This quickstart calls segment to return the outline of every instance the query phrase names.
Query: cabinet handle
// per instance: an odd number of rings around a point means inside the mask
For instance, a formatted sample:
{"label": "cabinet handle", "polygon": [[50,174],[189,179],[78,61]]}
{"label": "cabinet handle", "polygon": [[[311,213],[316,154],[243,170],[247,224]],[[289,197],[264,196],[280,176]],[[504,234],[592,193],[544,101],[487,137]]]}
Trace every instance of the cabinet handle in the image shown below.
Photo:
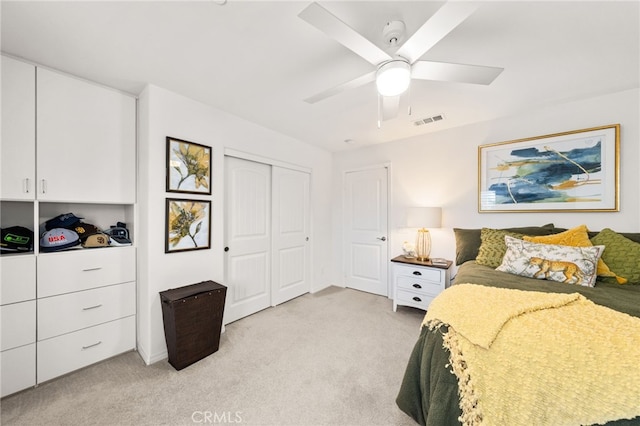
{"label": "cabinet handle", "polygon": [[423,287],[419,284],[416,283],[412,285],[413,287],[417,289],[421,289]]}
{"label": "cabinet handle", "polygon": [[422,300],[418,297],[413,297],[413,300],[417,302],[421,302]]}
{"label": "cabinet handle", "polygon": [[96,267],[92,268],[88,268],[81,270],[84,272],[86,272],[98,270],[102,269],[102,267]]}
{"label": "cabinet handle", "polygon": [[25,178],[24,181],[24,189],[25,193],[29,193],[30,191],[30,182],[29,178]]}
{"label": "cabinet handle", "polygon": [[82,346],[82,350],[85,350],[99,345],[103,342],[99,341],[98,342],[87,346]]}
{"label": "cabinet handle", "polygon": [[102,304],[97,304],[99,305],[89,306],[91,307],[86,307],[81,310],[85,311],[90,310],[98,308],[102,306]]}
{"label": "cabinet handle", "polygon": [[413,275],[420,276],[422,275],[421,272],[417,271],[413,271]]}
{"label": "cabinet handle", "polygon": [[45,194],[47,191],[46,180],[42,178],[41,183],[42,194]]}

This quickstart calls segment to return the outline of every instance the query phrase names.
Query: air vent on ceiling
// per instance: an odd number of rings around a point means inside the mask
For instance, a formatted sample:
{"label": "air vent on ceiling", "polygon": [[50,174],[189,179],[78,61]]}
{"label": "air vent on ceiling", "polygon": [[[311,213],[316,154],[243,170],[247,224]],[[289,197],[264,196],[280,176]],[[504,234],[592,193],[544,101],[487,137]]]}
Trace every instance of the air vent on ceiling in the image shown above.
{"label": "air vent on ceiling", "polygon": [[414,126],[420,126],[426,124],[428,124],[440,121],[444,119],[444,115],[443,114],[439,114],[434,116],[421,119],[413,122]]}

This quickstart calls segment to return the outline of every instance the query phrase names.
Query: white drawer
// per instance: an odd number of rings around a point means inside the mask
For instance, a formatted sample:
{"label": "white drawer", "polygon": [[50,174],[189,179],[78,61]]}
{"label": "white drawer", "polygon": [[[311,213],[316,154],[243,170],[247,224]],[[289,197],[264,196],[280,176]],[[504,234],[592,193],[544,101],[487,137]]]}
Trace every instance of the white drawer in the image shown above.
{"label": "white drawer", "polygon": [[444,289],[444,285],[439,282],[435,282],[422,279],[417,279],[412,277],[406,276],[399,276],[396,281],[398,289],[402,289],[409,290],[415,292],[433,295],[437,295]]}
{"label": "white drawer", "polygon": [[426,310],[431,302],[436,296],[427,295],[423,294],[400,289],[398,289],[396,293],[397,303],[402,305],[411,306],[425,310]]}
{"label": "white drawer", "polygon": [[0,301],[0,305],[35,299],[36,295],[36,257],[33,255],[8,255],[10,256],[0,257],[0,284],[1,282]]}
{"label": "white drawer", "polygon": [[433,268],[422,268],[409,265],[397,264],[397,262],[394,266],[394,273],[398,276],[407,276],[411,277],[430,281],[438,283],[443,283],[446,272],[445,270]]}
{"label": "white drawer", "polygon": [[135,281],[135,265],[136,259],[134,247],[113,247],[109,248],[88,249],[45,254],[38,256],[37,267],[38,284],[37,293],[39,298],[46,297],[126,282]]}
{"label": "white drawer", "polygon": [[40,341],[63,334],[136,314],[136,300],[135,281],[111,286],[39,299],[37,303],[38,315],[38,340]]}
{"label": "white drawer", "polygon": [[35,386],[36,382],[36,343],[32,344],[1,352],[0,351],[1,387],[1,396],[3,397],[30,387]]}
{"label": "white drawer", "polygon": [[4,351],[10,349],[36,342],[35,341],[36,333],[36,301],[28,301],[2,306],[0,307],[1,329],[1,345],[0,350]]}
{"label": "white drawer", "polygon": [[37,372],[38,384],[72,371],[89,365],[135,348],[135,315],[43,341],[37,343],[38,356],[37,361]]}

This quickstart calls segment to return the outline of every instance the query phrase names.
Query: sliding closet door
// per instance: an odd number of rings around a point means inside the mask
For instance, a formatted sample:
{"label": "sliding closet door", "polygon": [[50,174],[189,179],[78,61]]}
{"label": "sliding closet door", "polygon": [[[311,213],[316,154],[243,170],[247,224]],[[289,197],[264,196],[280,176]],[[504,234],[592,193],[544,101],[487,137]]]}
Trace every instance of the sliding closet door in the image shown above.
{"label": "sliding closet door", "polygon": [[226,272],[227,298],[225,312],[225,322],[228,323],[261,310],[271,305],[271,256],[271,166],[232,157],[225,157],[226,201],[226,236],[227,246]]}
{"label": "sliding closet door", "polygon": [[309,245],[310,213],[309,205],[310,177],[309,173],[273,166],[272,171],[272,215],[273,245],[272,302],[274,306],[301,295],[310,291],[310,254]]}

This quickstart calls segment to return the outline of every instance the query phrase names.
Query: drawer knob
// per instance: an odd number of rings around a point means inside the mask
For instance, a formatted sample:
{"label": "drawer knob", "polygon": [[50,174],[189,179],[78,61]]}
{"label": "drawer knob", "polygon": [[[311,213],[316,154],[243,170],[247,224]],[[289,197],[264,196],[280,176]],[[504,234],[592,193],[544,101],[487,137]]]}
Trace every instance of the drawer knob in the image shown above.
{"label": "drawer knob", "polygon": [[87,346],[83,346],[82,349],[83,350],[85,350],[99,345],[103,342],[99,341],[98,342]]}
{"label": "drawer knob", "polygon": [[91,307],[86,307],[81,310],[85,311],[92,310],[92,309],[96,309],[102,306],[102,304],[97,304],[99,305],[89,306]]}
{"label": "drawer knob", "polygon": [[422,300],[418,297],[413,297],[413,300],[417,302],[421,302]]}
{"label": "drawer knob", "polygon": [[417,289],[421,289],[423,287],[419,284],[416,283],[412,285],[413,287]]}
{"label": "drawer knob", "polygon": [[422,275],[420,271],[413,271],[413,275],[420,276]]}

